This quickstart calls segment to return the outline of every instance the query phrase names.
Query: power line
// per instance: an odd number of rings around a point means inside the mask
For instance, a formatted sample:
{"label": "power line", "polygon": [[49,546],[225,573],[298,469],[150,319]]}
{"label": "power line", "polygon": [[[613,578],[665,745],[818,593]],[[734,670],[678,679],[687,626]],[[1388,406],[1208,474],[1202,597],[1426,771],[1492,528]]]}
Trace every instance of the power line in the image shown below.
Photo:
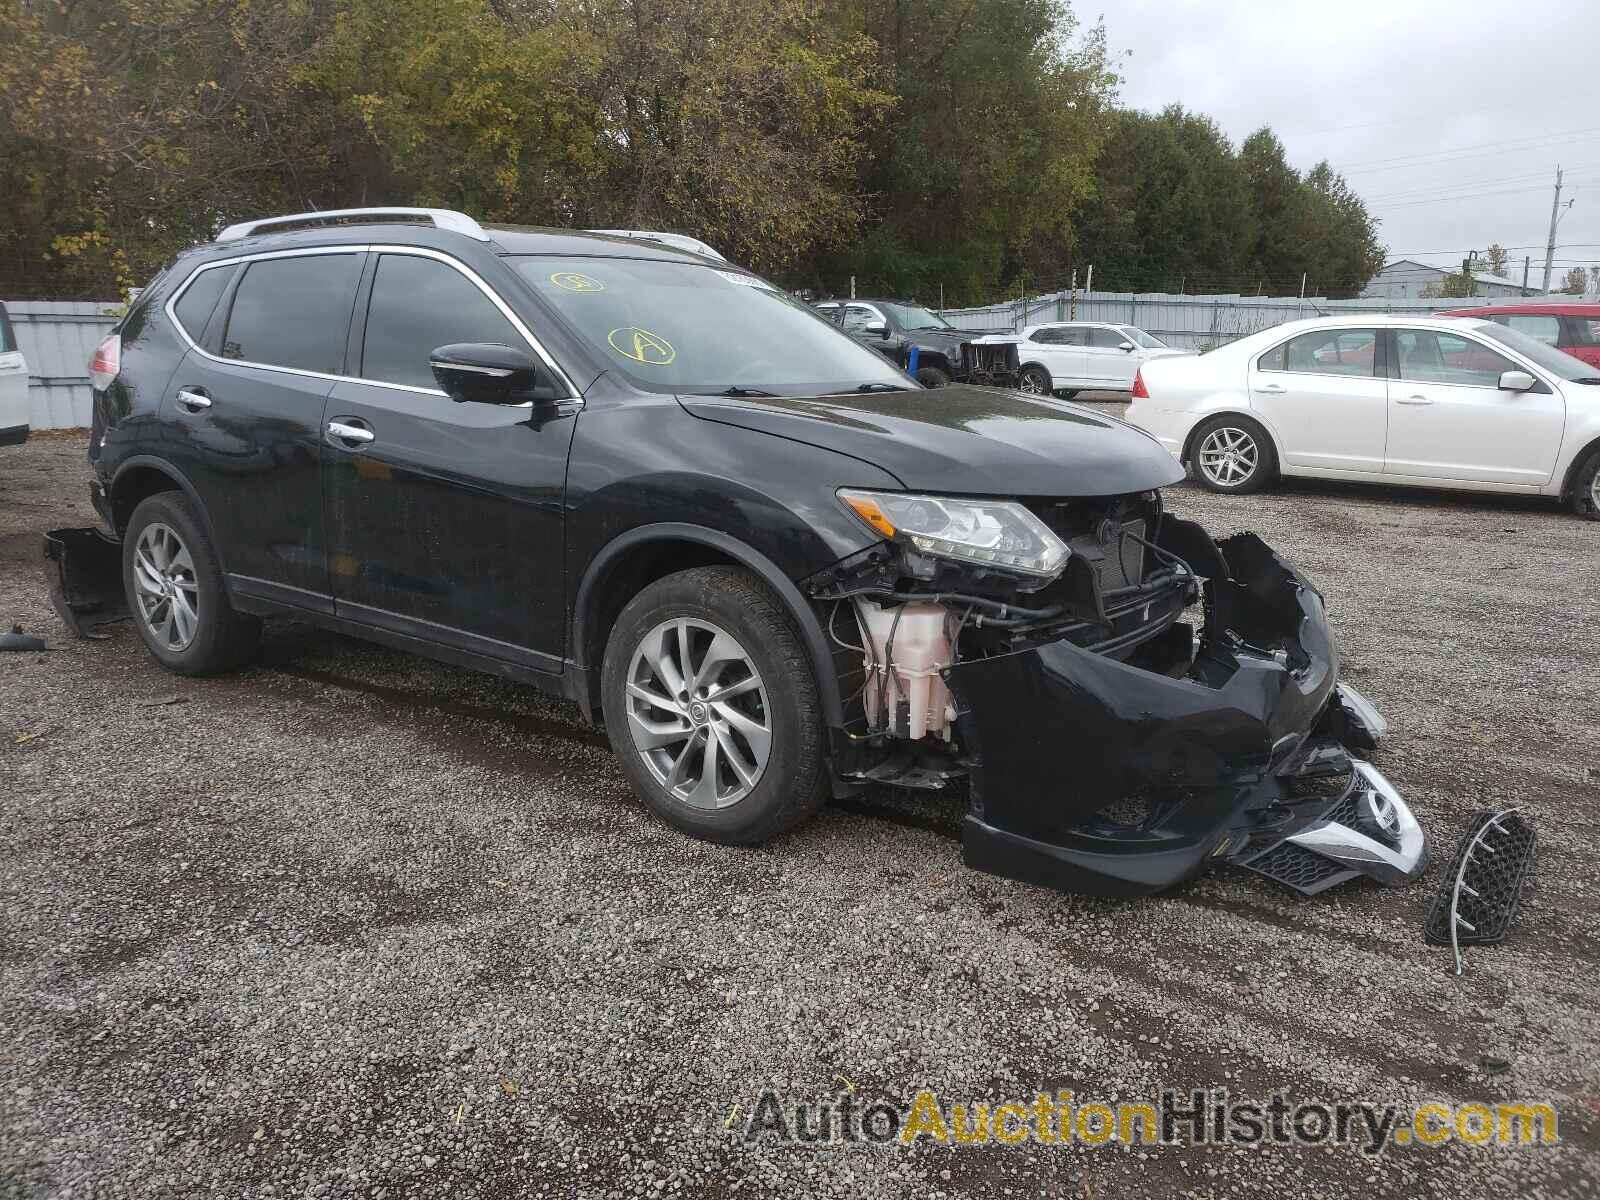
{"label": "power line", "polygon": [[1354,162],[1341,167],[1342,174],[1363,173],[1399,164],[1414,165],[1431,165],[1435,162],[1458,156],[1474,156],[1476,152],[1498,147],[1511,147],[1519,143],[1530,143],[1519,149],[1538,149],[1570,139],[1587,139],[1600,136],[1600,126],[1558,133],[1544,134],[1445,148],[1436,151],[1420,152],[1387,158]]}

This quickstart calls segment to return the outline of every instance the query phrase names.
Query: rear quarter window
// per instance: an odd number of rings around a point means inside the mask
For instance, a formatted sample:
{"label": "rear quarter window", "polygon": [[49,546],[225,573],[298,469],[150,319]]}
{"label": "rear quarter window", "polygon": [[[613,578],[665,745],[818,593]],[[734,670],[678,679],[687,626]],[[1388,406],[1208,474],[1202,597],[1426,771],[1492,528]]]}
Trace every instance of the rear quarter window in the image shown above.
{"label": "rear quarter window", "polygon": [[234,271],[235,267],[217,267],[202,270],[190,281],[173,306],[174,315],[184,330],[195,343],[202,341],[206,326]]}

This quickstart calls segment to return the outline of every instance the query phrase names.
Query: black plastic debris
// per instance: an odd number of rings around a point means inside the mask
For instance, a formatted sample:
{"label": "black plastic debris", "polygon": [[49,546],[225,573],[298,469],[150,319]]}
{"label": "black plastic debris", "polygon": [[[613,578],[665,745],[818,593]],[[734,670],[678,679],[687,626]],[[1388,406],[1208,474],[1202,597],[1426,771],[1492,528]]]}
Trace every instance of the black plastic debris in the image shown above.
{"label": "black plastic debris", "polygon": [[1457,946],[1457,974],[1460,970],[1459,946],[1496,944],[1504,939],[1519,905],[1532,858],[1535,830],[1516,809],[1499,812],[1483,811],[1474,816],[1451,861],[1442,888],[1431,909],[1423,929],[1429,944]]}
{"label": "black plastic debris", "polygon": [[14,624],[9,632],[0,636],[0,651],[43,651],[47,649],[46,643],[42,638],[25,634],[20,624]]}

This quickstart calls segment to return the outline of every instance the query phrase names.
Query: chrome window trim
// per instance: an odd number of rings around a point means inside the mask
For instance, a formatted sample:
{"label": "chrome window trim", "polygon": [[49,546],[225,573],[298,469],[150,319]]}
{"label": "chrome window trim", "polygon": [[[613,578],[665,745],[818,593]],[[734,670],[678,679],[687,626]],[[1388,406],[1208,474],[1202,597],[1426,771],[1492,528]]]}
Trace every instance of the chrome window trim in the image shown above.
{"label": "chrome window trim", "polygon": [[[207,360],[226,365],[272,371],[301,377],[362,384],[448,398],[442,390],[355,376],[319,372],[267,363],[217,356],[201,347],[177,318],[174,307],[197,277],[205,271],[264,259],[341,254],[387,253],[411,255],[440,261],[462,274],[480,290],[520,334],[543,363],[565,387],[567,395],[557,400],[584,402],[570,378],[558,365],[521,319],[475,271],[452,256],[430,248],[393,244],[360,244],[286,249],[257,252],[220,259],[202,264],[192,271],[163,306],[163,310],[189,349]],[[530,403],[515,407],[532,407]]]}

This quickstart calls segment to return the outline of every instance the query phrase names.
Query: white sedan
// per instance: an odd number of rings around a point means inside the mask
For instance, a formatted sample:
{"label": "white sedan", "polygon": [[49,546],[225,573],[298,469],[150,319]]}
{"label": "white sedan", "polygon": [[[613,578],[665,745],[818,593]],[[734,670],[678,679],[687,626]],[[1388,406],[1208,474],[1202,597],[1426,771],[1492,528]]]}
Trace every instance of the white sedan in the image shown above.
{"label": "white sedan", "polygon": [[1514,330],[1482,319],[1365,315],[1292,322],[1259,332],[1200,355],[1145,363],[1139,372],[1125,419],[1152,434],[1214,492],[1255,492],[1281,474],[1561,497],[1586,516],[1600,517],[1600,370]]}
{"label": "white sedan", "polygon": [[1030,394],[1074,393],[1080,390],[1130,391],[1136,374],[1143,364],[1159,357],[1185,355],[1193,352],[1168,347],[1156,337],[1133,326],[1099,322],[1077,321],[1045,323],[1027,326],[1018,333],[990,335],[977,340],[987,343],[1016,343],[1019,355],[1019,389]]}

